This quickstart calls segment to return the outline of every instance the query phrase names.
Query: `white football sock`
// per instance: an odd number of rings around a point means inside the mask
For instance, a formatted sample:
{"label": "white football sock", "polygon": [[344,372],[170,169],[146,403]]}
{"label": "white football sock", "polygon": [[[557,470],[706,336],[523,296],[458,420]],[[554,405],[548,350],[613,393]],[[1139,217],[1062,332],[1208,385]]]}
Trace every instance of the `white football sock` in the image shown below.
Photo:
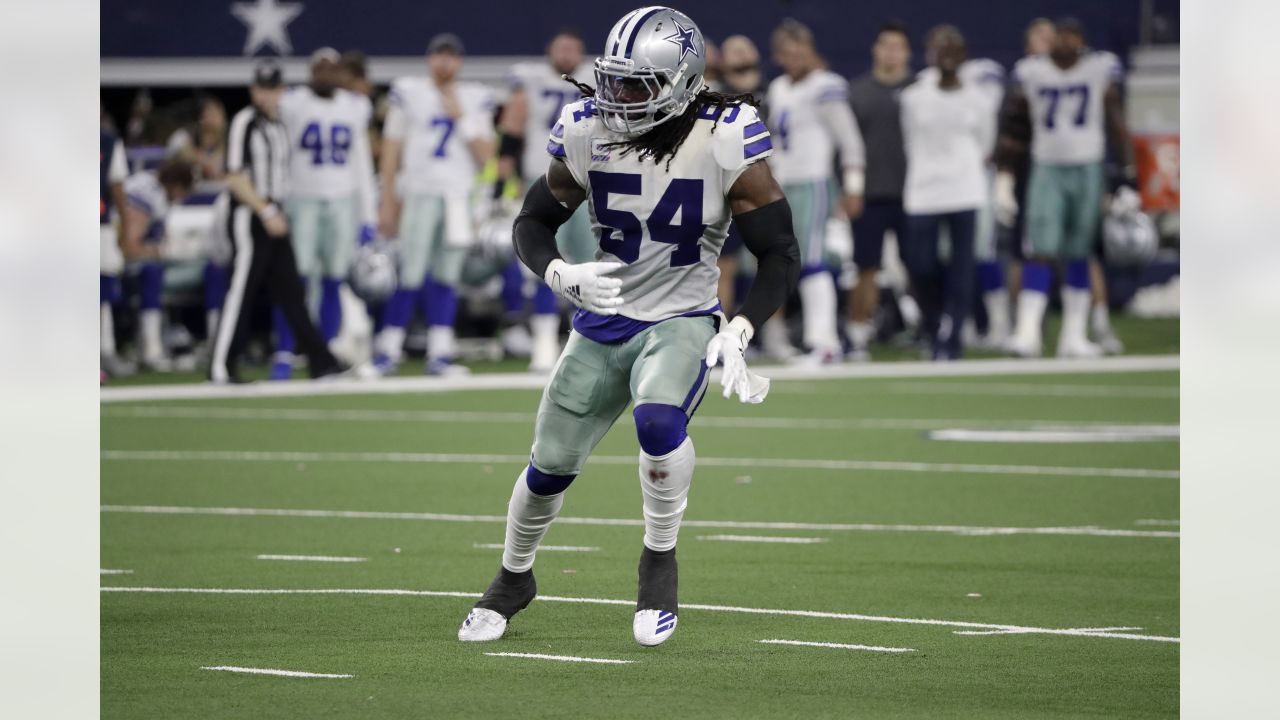
{"label": "white football sock", "polygon": [[673,452],[661,457],[654,457],[641,452],[639,458],[639,475],[643,498],[643,510],[645,526],[644,545],[652,550],[661,552],[673,549],[676,544],[678,532],[686,506],[695,463],[695,452],[691,438],[687,437]]}
{"label": "white football sock", "polygon": [[558,314],[536,314],[531,317],[529,322],[532,333],[531,367],[549,370],[554,366],[560,354],[559,334],[560,318]]}
{"label": "white football sock", "polygon": [[453,326],[443,325],[430,325],[427,332],[427,352],[429,360],[443,359],[448,360],[453,360],[457,353],[455,333]]}
{"label": "white football sock", "polygon": [[115,357],[117,350],[115,339],[112,307],[106,303],[100,304],[100,355],[108,357]]}
{"label": "white football sock", "polygon": [[1007,336],[1010,328],[1010,317],[1009,294],[1008,289],[1004,287],[984,293],[983,297],[988,319],[987,337],[999,339]]}
{"label": "white football sock", "polygon": [[1019,292],[1015,336],[1024,341],[1034,341],[1038,346],[1041,336],[1041,326],[1048,300],[1047,294],[1024,288]]}
{"label": "white football sock", "polygon": [[517,478],[508,507],[507,521],[502,566],[513,572],[524,572],[530,570],[534,562],[537,547],[562,506],[564,492],[545,496],[533,493],[528,487],[526,479],[528,467]]}
{"label": "white football sock", "polygon": [[1093,304],[1091,311],[1091,324],[1093,332],[1095,336],[1104,336],[1111,333],[1111,329],[1108,306],[1105,303],[1101,304]]}
{"label": "white football sock", "polygon": [[402,357],[406,331],[404,327],[397,327],[388,325],[377,335],[375,351],[379,354],[384,355],[393,362],[399,362]]}
{"label": "white football sock", "polygon": [[146,360],[162,359],[165,355],[162,338],[162,311],[158,309],[144,309],[139,313],[140,333],[140,342],[142,350],[142,357]]}
{"label": "white football sock", "polygon": [[1062,323],[1059,338],[1059,345],[1088,345],[1087,326],[1089,308],[1092,301],[1091,292],[1087,289],[1073,288],[1064,285],[1061,294],[1063,310]]}
{"label": "white football sock", "polygon": [[761,343],[767,355],[777,358],[784,358],[792,355],[795,351],[791,344],[785,320],[780,313],[777,313],[765,322],[761,332]]}
{"label": "white football sock", "polygon": [[836,330],[836,315],[837,301],[835,288],[829,276],[824,272],[808,275],[799,281],[800,296],[803,304],[803,319],[804,341],[812,350],[827,351],[838,351],[840,346]]}
{"label": "white football sock", "polygon": [[864,349],[869,345],[874,335],[875,327],[870,321],[849,321],[846,326],[846,332],[850,340],[854,347]]}
{"label": "white football sock", "polygon": [[206,335],[209,343],[214,343],[220,322],[220,310],[215,308],[206,309]]}

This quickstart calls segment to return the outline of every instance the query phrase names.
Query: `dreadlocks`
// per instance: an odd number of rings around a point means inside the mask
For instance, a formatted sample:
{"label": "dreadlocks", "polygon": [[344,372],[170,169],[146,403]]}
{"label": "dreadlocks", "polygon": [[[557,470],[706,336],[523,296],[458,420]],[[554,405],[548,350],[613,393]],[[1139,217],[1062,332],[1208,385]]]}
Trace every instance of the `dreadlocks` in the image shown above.
{"label": "dreadlocks", "polygon": [[[622,155],[636,151],[638,159],[652,158],[656,164],[666,160],[667,170],[675,154],[686,138],[700,115],[707,108],[713,108],[710,114],[713,119],[712,133],[716,129],[720,118],[728,107],[746,104],[756,107],[758,103],[752,93],[728,94],[711,91],[704,88],[699,92],[681,115],[662,124],[637,137],[628,140],[610,143],[606,146],[622,148]],[[595,89],[566,74],[561,77],[578,88],[584,97],[595,97]]]}

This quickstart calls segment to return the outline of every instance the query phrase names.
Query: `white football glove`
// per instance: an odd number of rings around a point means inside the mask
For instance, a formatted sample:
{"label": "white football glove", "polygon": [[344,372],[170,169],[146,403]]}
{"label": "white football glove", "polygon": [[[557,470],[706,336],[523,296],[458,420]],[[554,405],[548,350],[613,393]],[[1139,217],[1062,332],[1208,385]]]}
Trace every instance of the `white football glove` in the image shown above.
{"label": "white football glove", "polygon": [[545,272],[544,279],[554,292],[580,308],[599,315],[616,315],[624,300],[620,295],[622,283],[620,279],[604,276],[624,266],[618,262],[590,262],[578,264],[570,264],[561,259],[556,259],[549,264]]}
{"label": "white football glove", "polygon": [[723,366],[721,381],[723,397],[727,398],[736,393],[740,403],[757,404],[763,402],[769,390],[770,381],[748,370],[744,356],[745,347],[753,335],[754,329],[746,317],[738,316],[731,321],[722,325],[721,329],[708,343],[705,362],[710,369],[720,362]]}
{"label": "white football glove", "polygon": [[1014,176],[1008,172],[999,172],[995,178],[993,192],[994,213],[997,221],[1002,227],[1013,227],[1015,223],[1019,205],[1015,194]]}

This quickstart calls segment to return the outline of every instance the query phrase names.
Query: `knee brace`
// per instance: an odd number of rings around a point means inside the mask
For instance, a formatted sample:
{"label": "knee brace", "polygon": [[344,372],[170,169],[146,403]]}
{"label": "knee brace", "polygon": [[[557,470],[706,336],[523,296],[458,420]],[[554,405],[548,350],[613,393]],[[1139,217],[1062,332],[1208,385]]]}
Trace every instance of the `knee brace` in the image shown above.
{"label": "knee brace", "polygon": [[654,457],[663,457],[678,448],[687,436],[687,427],[688,419],[683,410],[673,405],[647,403],[635,406],[633,412],[639,443],[644,453]]}

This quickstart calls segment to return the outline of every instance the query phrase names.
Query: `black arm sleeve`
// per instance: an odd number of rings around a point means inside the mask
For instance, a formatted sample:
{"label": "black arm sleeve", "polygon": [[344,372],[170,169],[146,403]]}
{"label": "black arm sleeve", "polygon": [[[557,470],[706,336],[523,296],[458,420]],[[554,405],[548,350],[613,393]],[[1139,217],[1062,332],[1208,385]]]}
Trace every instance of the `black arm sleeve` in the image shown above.
{"label": "black arm sleeve", "polygon": [[522,208],[514,223],[513,242],[517,256],[539,279],[544,276],[547,267],[552,261],[561,257],[558,251],[555,236],[556,230],[572,216],[572,210],[564,207],[554,196],[544,175],[537,180],[526,194]]}
{"label": "black arm sleeve", "polygon": [[781,199],[752,211],[734,216],[733,220],[747,247],[757,259],[758,265],[756,276],[742,304],[740,314],[746,317],[757,331],[783,304],[797,285],[800,272],[800,261],[798,243],[794,234],[791,211],[786,199]]}

